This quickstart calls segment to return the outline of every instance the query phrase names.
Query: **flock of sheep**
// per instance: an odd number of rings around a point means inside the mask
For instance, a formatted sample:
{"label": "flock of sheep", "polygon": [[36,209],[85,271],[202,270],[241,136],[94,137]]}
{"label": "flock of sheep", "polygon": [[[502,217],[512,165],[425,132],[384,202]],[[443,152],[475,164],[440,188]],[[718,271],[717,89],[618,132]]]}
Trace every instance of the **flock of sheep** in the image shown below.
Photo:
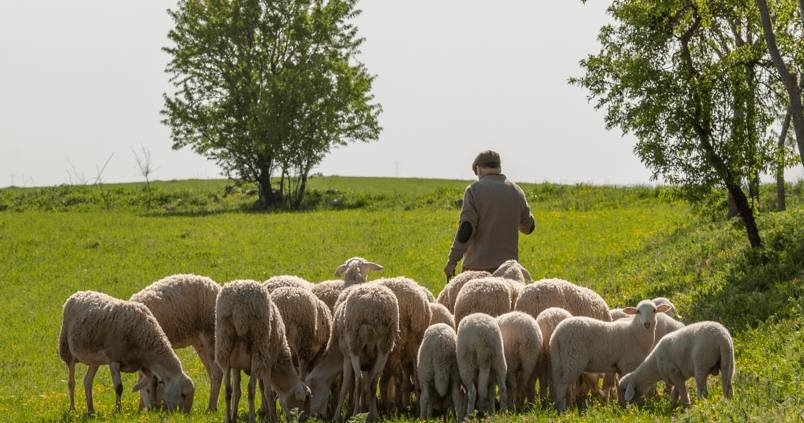
{"label": "flock of sheep", "polygon": [[559,411],[565,411],[568,402],[581,404],[590,393],[608,399],[615,392],[621,403],[655,395],[657,381],[664,381],[674,403],[690,404],[685,381],[694,376],[699,396],[707,396],[706,376],[720,373],[724,395],[729,397],[735,368],[733,342],[727,330],[717,322],[680,323],[674,305],[665,298],[641,301],[637,306],[610,310],[604,299],[591,290],[556,278],[533,282],[526,269],[511,259],[493,273],[466,271],[453,278],[437,297],[410,278],[398,277],[367,281],[369,272],[383,267],[356,256],[337,268],[339,279],[315,284],[294,276],[276,276],[264,282],[237,280],[221,286],[205,276],[174,275],[156,282],[124,301],[98,292],[79,291],[66,300],[58,352],[68,368],[68,388],[71,410],[75,409],[75,363],[88,365],[84,386],[88,411],[93,413],[92,384],[99,365],[109,365],[119,408],[123,389],[120,372],[139,372],[139,379],[133,390],[140,392],[140,407],[191,410],[195,388],[173,349],[194,347],[211,381],[208,409],[216,410],[221,382],[225,386],[226,421],[236,420],[242,370],[249,376],[247,395],[250,422],[256,418],[255,395],[259,383],[263,416],[275,421],[277,399],[288,421],[296,408],[302,417],[311,416],[331,420],[368,410],[369,421],[377,421],[381,412],[393,415],[411,410],[417,403],[420,418],[432,419],[434,410],[461,421],[472,414],[520,409],[536,401],[536,384],[542,404],[552,400]]}

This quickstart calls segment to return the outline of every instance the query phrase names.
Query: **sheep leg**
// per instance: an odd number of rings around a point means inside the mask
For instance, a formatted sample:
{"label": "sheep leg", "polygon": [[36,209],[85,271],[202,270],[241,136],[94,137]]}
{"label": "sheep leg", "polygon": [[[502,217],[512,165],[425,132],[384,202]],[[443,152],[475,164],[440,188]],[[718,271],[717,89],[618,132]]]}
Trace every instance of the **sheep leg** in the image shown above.
{"label": "sheep leg", "polygon": [[[507,374],[505,378],[506,379],[505,383],[507,391],[513,393],[508,398],[508,404],[505,405],[514,409],[516,405],[514,403],[515,399],[516,399],[519,388],[516,375],[514,374]],[[501,407],[502,405],[502,396],[501,399]]]}
{"label": "sheep leg", "polygon": [[684,407],[688,407],[690,405],[690,401],[689,394],[687,390],[685,381],[679,377],[674,377],[671,379],[675,389],[677,390],[677,395],[681,402]]}
{"label": "sheep leg", "polygon": [[[500,408],[500,412],[504,413],[507,411],[508,399],[509,396],[516,396],[516,389],[514,389],[509,393],[506,387],[506,368],[503,360],[498,360],[494,365],[494,371],[496,379],[496,383],[499,388]],[[493,408],[495,403],[494,388],[493,390],[493,383],[490,391],[492,407]]]}
{"label": "sheep leg", "polygon": [[232,383],[231,385],[231,369],[227,367],[223,369],[223,382],[224,386],[225,406],[225,417],[224,422],[228,423],[232,420],[231,409]]}
{"label": "sheep leg", "polygon": [[707,398],[708,396],[707,381],[708,371],[701,369],[695,368],[695,378],[698,398]]}
{"label": "sheep leg", "polygon": [[467,399],[466,412],[466,416],[470,416],[475,408],[477,397],[477,389],[475,383],[471,382],[467,385],[465,385],[467,389]]}
{"label": "sheep leg", "polygon": [[338,421],[343,421],[342,411],[345,399],[346,401],[347,394],[352,388],[354,374],[350,365],[350,361],[345,356],[342,365],[342,375],[341,388],[337,407],[335,413],[335,419]]}
{"label": "sheep leg", "polygon": [[249,412],[249,422],[254,423],[256,419],[255,406],[255,393],[256,383],[259,375],[257,367],[258,363],[256,359],[256,355],[252,356],[251,370],[247,387],[247,396]]}
{"label": "sheep leg", "polygon": [[365,380],[361,370],[360,359],[357,354],[350,354],[350,360],[355,380],[354,381],[354,389],[351,414],[349,415],[355,415],[361,411],[360,407],[362,402],[363,393]]}
{"label": "sheep leg", "polygon": [[210,395],[207,410],[216,412],[222,377],[222,371],[218,365],[214,362],[214,342],[203,336],[199,342],[193,345],[203,365],[210,380]]}
{"label": "sheep leg", "polygon": [[537,369],[538,378],[539,382],[539,394],[541,402],[543,406],[547,405],[549,400],[547,391],[549,384],[549,378],[550,364],[548,359],[544,359],[539,365]]}
{"label": "sheep leg", "polygon": [[239,403],[241,396],[241,371],[238,369],[233,369],[232,380],[232,418],[236,422],[238,413]]}
{"label": "sheep leg", "polygon": [[75,361],[71,360],[67,363],[68,371],[68,393],[70,401],[70,406],[69,411],[75,411]]}
{"label": "sheep leg", "polygon": [[419,410],[419,419],[431,420],[432,408],[430,404],[430,383],[423,383],[420,387]]}
{"label": "sheep leg", "polygon": [[115,411],[118,412],[122,409],[121,401],[123,387],[120,372],[120,362],[110,362],[109,367],[114,387],[116,397],[115,406]]}
{"label": "sheep leg", "polygon": [[[462,393],[461,395],[460,383],[456,375],[451,384],[451,391],[452,409],[455,420],[458,423],[462,422],[464,419],[464,407]],[[447,413],[445,409],[444,413],[445,419]]]}
{"label": "sheep leg", "polygon": [[368,378],[369,382],[368,391],[369,411],[368,420],[370,422],[376,422],[379,417],[376,392],[378,381],[383,371],[388,357],[388,353],[379,353],[372,368],[369,373]]}
{"label": "sheep leg", "polygon": [[94,405],[92,395],[92,386],[96,372],[100,366],[93,364],[88,366],[88,369],[84,379],[84,386],[87,406],[87,410],[88,414],[95,414]]}

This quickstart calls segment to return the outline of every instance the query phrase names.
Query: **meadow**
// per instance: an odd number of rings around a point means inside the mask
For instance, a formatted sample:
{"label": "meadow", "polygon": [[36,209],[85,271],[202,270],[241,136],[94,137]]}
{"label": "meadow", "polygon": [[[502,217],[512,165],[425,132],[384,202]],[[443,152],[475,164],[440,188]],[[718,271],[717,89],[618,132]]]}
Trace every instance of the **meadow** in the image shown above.
{"label": "meadow", "polygon": [[[5,316],[0,334],[0,381],[0,421],[221,421],[222,413],[204,413],[209,383],[199,360],[189,348],[178,353],[197,388],[193,414],[138,413],[137,395],[130,392],[136,376],[124,375],[123,411],[113,413],[114,395],[108,370],[101,368],[94,386],[97,415],[86,416],[82,389],[76,394],[78,413],[67,412],[66,368],[56,353],[63,301],[76,290],[90,289],[125,298],[165,275],[188,272],[207,275],[220,282],[244,278],[262,280],[276,274],[295,274],[312,281],[330,280],[336,267],[350,256],[363,256],[386,267],[378,276],[407,275],[437,294],[445,283],[442,269],[457,222],[459,200],[468,181],[367,178],[321,177],[311,180],[311,191],[302,211],[253,211],[254,188],[222,180],[156,182],[149,195],[143,184],[1,189],[0,194],[0,307]],[[668,188],[541,184],[523,184],[538,224],[534,235],[520,237],[520,260],[536,278],[561,277],[597,290],[612,307],[635,304],[638,300],[663,295],[671,298],[686,321],[719,320],[733,332],[737,362],[734,399],[722,401],[718,378],[710,378],[710,399],[694,400],[690,409],[672,408],[664,396],[639,406],[594,403],[587,409],[558,416],[554,411],[538,409],[496,417],[492,421],[613,421],[677,420],[684,421],[756,420],[804,421],[804,341],[802,307],[804,272],[804,191],[800,182],[790,186],[787,212],[762,211],[758,220],[766,247],[751,251],[740,223],[705,216],[675,198]],[[86,367],[78,366],[79,382]]]}

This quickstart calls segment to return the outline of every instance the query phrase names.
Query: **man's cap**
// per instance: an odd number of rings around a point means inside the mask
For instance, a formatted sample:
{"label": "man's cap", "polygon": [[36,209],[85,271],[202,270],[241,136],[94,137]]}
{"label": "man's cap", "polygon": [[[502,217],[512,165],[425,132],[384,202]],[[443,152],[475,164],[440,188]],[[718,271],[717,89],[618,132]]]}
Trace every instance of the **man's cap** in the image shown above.
{"label": "man's cap", "polygon": [[486,150],[479,153],[476,157],[472,164],[472,168],[473,172],[476,172],[476,167],[479,165],[485,167],[491,167],[493,168],[500,167],[501,163],[500,155],[496,152],[491,150]]}

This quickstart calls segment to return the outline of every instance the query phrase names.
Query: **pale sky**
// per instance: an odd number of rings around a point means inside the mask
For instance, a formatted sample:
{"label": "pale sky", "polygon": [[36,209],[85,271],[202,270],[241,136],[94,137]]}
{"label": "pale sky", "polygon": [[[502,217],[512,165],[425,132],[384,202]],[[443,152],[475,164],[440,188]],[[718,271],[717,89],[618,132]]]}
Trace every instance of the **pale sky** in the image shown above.
{"label": "pale sky", "polygon": [[[327,175],[392,176],[471,179],[470,163],[478,151],[489,148],[501,152],[504,172],[517,181],[614,184],[649,183],[649,173],[632,153],[633,139],[604,129],[602,112],[594,110],[583,89],[567,85],[567,78],[580,74],[579,60],[597,50],[596,32],[608,19],[604,12],[608,1],[520,1],[414,0],[396,1],[362,0],[363,13],[356,22],[365,41],[361,58],[375,76],[374,93],[384,109],[380,122],[384,129],[378,142],[336,148],[316,170]],[[1,0],[0,5],[0,186],[52,185],[94,177],[99,166],[113,154],[103,179],[108,182],[141,181],[131,150],[144,146],[152,151],[156,179],[213,178],[221,176],[215,164],[186,149],[173,152],[168,129],[161,124],[162,93],[170,89],[164,69],[168,56],[163,52],[171,22],[164,9],[175,6],[175,1]],[[788,178],[804,178],[804,168],[799,166],[789,171]]]}

